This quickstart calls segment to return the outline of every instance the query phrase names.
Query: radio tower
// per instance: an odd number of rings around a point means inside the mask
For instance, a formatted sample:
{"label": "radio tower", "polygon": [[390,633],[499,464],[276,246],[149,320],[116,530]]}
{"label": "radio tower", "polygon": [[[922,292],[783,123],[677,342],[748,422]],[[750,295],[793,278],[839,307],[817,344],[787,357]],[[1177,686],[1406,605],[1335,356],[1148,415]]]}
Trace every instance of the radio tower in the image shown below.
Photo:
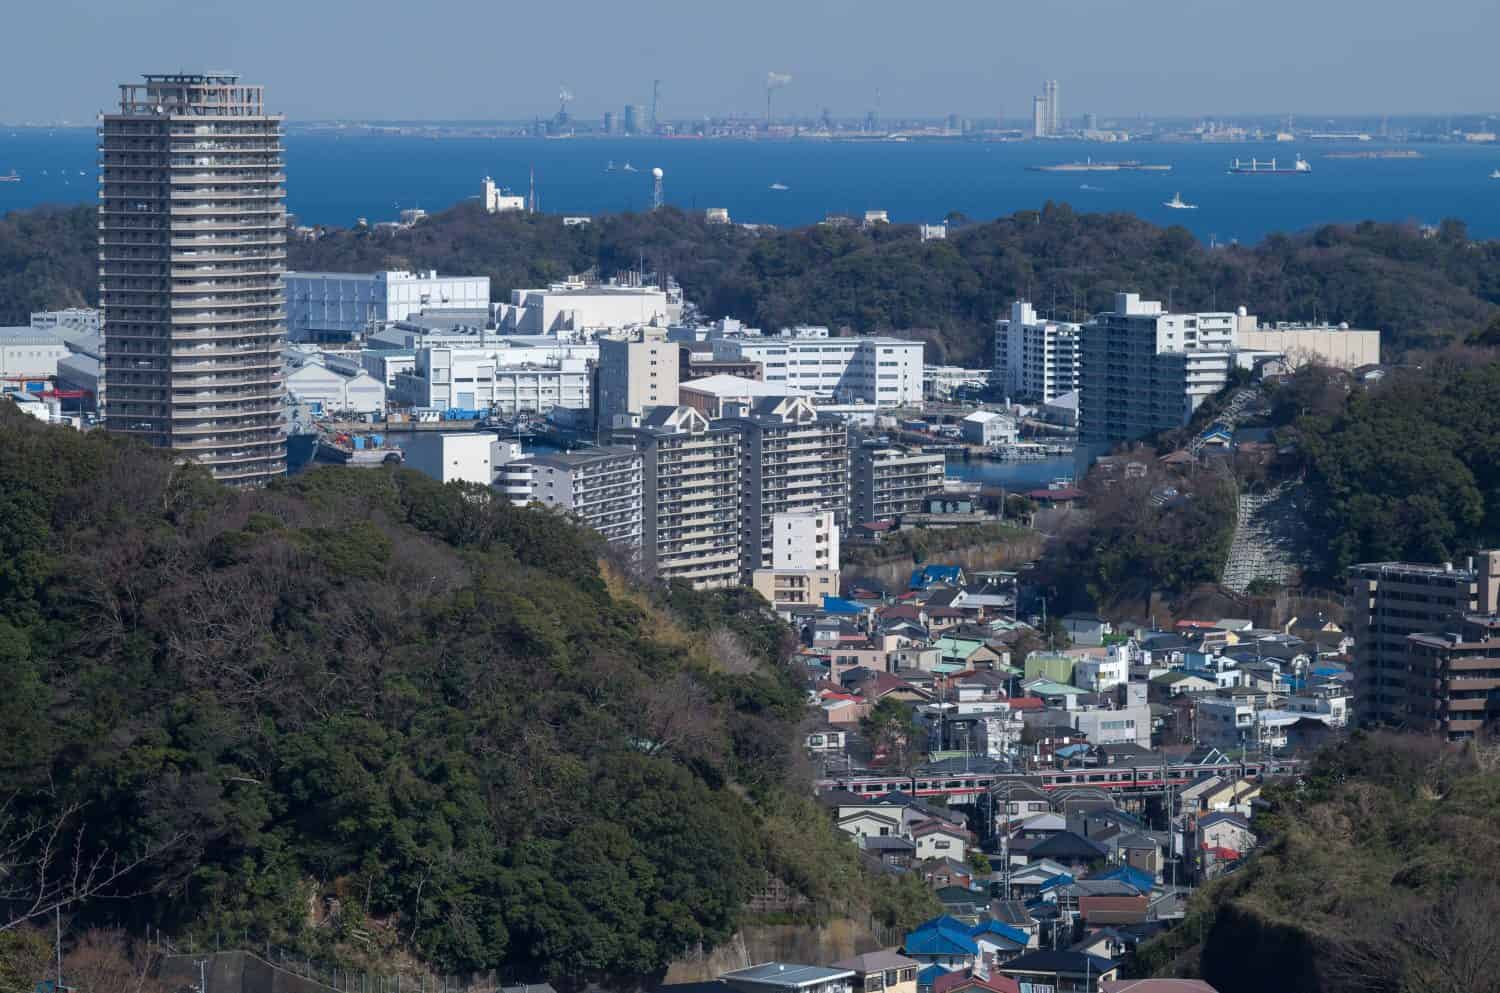
{"label": "radio tower", "polygon": [[659,167],[654,167],[652,173],[654,182],[653,197],[653,209],[660,209],[664,204],[664,192],[663,187],[664,171]]}

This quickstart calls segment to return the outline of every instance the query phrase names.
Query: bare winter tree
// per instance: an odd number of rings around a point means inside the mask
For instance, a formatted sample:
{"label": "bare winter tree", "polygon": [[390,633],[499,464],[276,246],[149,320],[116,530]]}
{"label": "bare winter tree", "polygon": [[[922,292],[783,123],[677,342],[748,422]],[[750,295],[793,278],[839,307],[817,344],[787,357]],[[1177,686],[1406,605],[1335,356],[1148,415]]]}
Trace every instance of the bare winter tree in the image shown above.
{"label": "bare winter tree", "polygon": [[720,627],[713,630],[707,638],[707,647],[710,655],[723,671],[732,675],[746,675],[754,673],[761,663],[735,632],[726,627]]}
{"label": "bare winter tree", "polygon": [[86,844],[87,825],[82,804],[69,804],[52,817],[20,813],[20,797],[14,794],[0,806],[0,933],[78,906],[96,898],[129,896],[119,891],[136,869],[167,852],[181,840],[180,836],[152,846],[131,857],[105,846],[97,847]]}
{"label": "bare winter tree", "polygon": [[156,956],[142,943],[132,941],[120,930],[92,929],[84,933],[65,957],[63,973],[69,986],[96,993],[166,993],[167,986],[153,977]]}
{"label": "bare winter tree", "polygon": [[1488,880],[1466,880],[1427,903],[1419,904],[1404,912],[1382,937],[1373,938],[1377,928],[1355,928],[1366,935],[1334,952],[1326,966],[1332,990],[1367,993],[1500,993],[1500,934],[1493,925],[1500,913],[1500,889]]}

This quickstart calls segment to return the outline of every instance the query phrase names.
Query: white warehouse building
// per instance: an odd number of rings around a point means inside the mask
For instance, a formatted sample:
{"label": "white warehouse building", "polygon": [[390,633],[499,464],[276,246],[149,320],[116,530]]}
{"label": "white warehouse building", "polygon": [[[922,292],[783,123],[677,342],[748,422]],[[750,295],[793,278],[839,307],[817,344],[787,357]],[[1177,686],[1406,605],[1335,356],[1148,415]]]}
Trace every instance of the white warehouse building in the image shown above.
{"label": "white warehouse building", "polygon": [[682,295],[674,287],[670,292],[656,287],[609,284],[588,284],[576,280],[542,288],[512,290],[510,302],[499,304],[496,309],[496,325],[504,333],[564,336],[581,336],[590,331],[617,330],[651,324],[666,326],[681,319]]}
{"label": "white warehouse building", "polygon": [[288,272],[285,276],[288,339],[292,341],[343,342],[368,331],[371,327],[404,320],[425,310],[488,310],[490,303],[490,278],[482,276],[439,276],[435,269],[416,272],[394,270],[372,273]]}
{"label": "white warehouse building", "polygon": [[841,402],[869,402],[881,407],[921,407],[924,398],[924,342],[884,337],[777,337],[715,338],[715,359],[760,362],[766,384],[789,386],[813,397]]}
{"label": "white warehouse building", "polygon": [[524,412],[544,413],[556,407],[584,410],[590,406],[590,364],[584,359],[569,359],[543,364],[502,365],[494,349],[416,348],[412,372],[396,374],[394,396],[399,402],[416,407],[447,409],[487,410],[501,416]]}

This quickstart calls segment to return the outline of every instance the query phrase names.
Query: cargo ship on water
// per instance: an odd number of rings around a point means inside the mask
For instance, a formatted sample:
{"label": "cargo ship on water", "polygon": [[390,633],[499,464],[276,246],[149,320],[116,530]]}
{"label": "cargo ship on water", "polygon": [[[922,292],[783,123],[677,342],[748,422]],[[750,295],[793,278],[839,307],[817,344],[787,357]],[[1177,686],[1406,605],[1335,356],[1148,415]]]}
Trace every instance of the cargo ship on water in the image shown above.
{"label": "cargo ship on water", "polygon": [[1027,166],[1029,171],[1056,173],[1105,172],[1170,172],[1173,167],[1169,164],[1152,164],[1135,161],[1095,161],[1090,158],[1085,161],[1045,165]]}
{"label": "cargo ship on water", "polygon": [[1288,175],[1311,174],[1312,166],[1298,154],[1291,166],[1279,165],[1276,158],[1265,161],[1252,158],[1247,161],[1236,158],[1227,171],[1231,174]]}

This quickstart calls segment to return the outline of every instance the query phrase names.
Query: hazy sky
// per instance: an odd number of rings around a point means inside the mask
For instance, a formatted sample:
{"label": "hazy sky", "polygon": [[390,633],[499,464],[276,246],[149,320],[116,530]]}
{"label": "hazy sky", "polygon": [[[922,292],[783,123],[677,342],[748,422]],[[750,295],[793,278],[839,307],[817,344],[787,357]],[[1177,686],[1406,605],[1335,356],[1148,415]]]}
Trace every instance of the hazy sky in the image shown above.
{"label": "hazy sky", "polygon": [[882,113],[1025,117],[1043,78],[1059,79],[1064,114],[1204,114],[1246,112],[1472,112],[1499,107],[1493,45],[1500,34],[1500,5],[1488,0],[940,0],[366,0],[17,0],[4,6],[5,48],[0,70],[0,120],[61,119],[88,121],[114,98],[114,85],[145,71],[231,70],[268,86],[270,103],[293,118],[514,119],[554,113],[562,82],[575,93],[574,116],[593,118],[628,102],[649,103],[651,79],[663,79],[663,119],[727,112],[763,113],[767,71],[787,71],[794,79],[776,95],[776,112],[856,116],[871,108],[879,88]]}

